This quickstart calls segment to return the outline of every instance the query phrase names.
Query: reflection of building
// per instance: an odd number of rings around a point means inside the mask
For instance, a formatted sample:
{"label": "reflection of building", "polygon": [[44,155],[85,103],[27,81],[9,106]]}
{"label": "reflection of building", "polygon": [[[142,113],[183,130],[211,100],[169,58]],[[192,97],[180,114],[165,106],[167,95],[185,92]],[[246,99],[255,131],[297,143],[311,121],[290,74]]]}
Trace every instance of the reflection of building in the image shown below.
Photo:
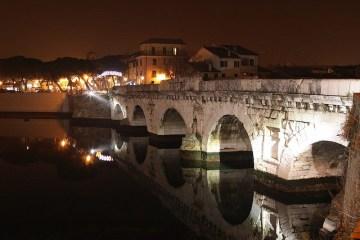
{"label": "reflection of building", "polygon": [[253,76],[257,76],[258,56],[257,54],[249,50],[237,45],[221,45],[219,46],[207,46],[203,47],[191,58],[191,62],[198,63],[202,63],[207,65],[206,70],[202,71],[204,79],[235,78],[239,78]]}
{"label": "reflection of building", "polygon": [[185,43],[180,39],[148,39],[140,44],[140,51],[131,56],[128,63],[128,77],[130,81],[134,81],[138,84],[158,83],[163,80],[174,78],[177,73],[180,72],[182,67],[186,61]]}

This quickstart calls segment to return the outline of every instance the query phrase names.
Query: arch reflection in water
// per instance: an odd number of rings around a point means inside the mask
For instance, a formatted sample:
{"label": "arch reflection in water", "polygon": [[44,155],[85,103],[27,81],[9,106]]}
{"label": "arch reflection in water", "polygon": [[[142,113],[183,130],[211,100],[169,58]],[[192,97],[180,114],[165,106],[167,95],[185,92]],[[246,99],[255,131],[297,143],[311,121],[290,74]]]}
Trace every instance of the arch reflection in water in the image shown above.
{"label": "arch reflection in water", "polygon": [[182,170],[181,161],[180,151],[177,147],[177,149],[158,149],[158,155],[159,153],[160,160],[162,163],[164,172],[169,184],[174,187],[177,188],[182,186],[186,183],[185,182]]}
{"label": "arch reflection in water", "polygon": [[311,197],[305,201],[281,202],[272,197],[259,192],[253,179],[253,170],[230,168],[207,169],[197,165],[184,164],[178,156],[177,149],[160,149],[150,145],[146,162],[142,165],[135,164],[127,159],[123,159],[120,166],[131,166],[125,168],[129,174],[153,191],[155,195],[159,198],[164,206],[168,207],[170,211],[195,232],[210,239],[314,239],[328,210],[328,203],[312,202]]}
{"label": "arch reflection in water", "polygon": [[131,137],[130,140],[135,156],[136,162],[140,164],[143,164],[145,161],[147,156],[148,146],[149,142],[148,137]]}
{"label": "arch reflection in water", "polygon": [[218,205],[219,210],[224,218],[226,222],[232,225],[242,224],[248,217],[250,213],[252,207],[254,191],[253,173],[253,169],[228,169],[226,170],[217,170],[207,171],[208,178],[210,191],[215,195],[216,201]]}

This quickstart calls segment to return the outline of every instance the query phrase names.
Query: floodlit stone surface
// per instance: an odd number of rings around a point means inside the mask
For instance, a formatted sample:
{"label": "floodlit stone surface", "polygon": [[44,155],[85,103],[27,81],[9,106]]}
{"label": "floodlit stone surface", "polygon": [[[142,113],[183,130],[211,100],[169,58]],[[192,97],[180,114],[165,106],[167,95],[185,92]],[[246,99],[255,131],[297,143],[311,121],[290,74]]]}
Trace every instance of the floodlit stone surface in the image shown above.
{"label": "floodlit stone surface", "polygon": [[[284,179],[300,179],[342,175],[342,152],[348,143],[340,136],[343,123],[352,104],[351,94],[355,91],[360,90],[360,81],[349,79],[253,79],[206,81],[201,81],[197,79],[187,79],[182,81],[166,81],[158,85],[150,85],[128,86],[120,88],[114,96],[112,101],[118,103],[130,125],[138,125],[139,121],[136,112],[142,111],[145,117],[147,130],[151,133],[159,135],[185,134],[182,149],[186,151],[214,152],[241,151],[253,151],[255,169],[275,175]],[[319,144],[323,144],[325,148],[331,148],[332,144],[338,144],[340,150],[335,154],[326,155],[313,153],[311,149]]]}

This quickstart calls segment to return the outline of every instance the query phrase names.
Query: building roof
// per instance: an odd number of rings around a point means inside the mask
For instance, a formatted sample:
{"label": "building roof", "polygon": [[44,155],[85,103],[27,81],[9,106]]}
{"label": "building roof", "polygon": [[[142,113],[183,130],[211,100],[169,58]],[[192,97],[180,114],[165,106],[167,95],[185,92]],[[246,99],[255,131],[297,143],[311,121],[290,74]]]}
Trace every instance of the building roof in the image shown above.
{"label": "building roof", "polygon": [[142,44],[172,44],[176,44],[185,45],[185,43],[182,39],[176,38],[151,38],[139,43]]}
{"label": "building roof", "polygon": [[235,53],[230,50],[227,49],[223,47],[207,46],[203,47],[215,55],[221,58],[239,58],[239,56],[235,54]]}
{"label": "building roof", "polygon": [[221,58],[240,58],[240,55],[257,55],[257,54],[250,50],[244,48],[238,45],[222,45],[218,46],[205,46],[203,47],[212,53]]}
{"label": "building roof", "polygon": [[258,55],[258,54],[254,52],[239,45],[221,45],[224,47],[228,49],[230,49],[236,53],[240,55]]}

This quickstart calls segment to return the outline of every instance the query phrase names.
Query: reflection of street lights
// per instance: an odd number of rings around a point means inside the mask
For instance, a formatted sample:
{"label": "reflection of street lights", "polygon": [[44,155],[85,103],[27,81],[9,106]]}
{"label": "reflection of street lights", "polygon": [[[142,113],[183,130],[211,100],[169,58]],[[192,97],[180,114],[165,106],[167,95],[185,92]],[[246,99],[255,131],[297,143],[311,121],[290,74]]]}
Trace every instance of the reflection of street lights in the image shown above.
{"label": "reflection of street lights", "polygon": [[70,142],[66,139],[64,139],[60,141],[60,147],[65,148],[69,143]]}
{"label": "reflection of street lights", "polygon": [[88,165],[93,164],[93,157],[89,154],[88,154],[84,157],[85,163],[85,165]]}

